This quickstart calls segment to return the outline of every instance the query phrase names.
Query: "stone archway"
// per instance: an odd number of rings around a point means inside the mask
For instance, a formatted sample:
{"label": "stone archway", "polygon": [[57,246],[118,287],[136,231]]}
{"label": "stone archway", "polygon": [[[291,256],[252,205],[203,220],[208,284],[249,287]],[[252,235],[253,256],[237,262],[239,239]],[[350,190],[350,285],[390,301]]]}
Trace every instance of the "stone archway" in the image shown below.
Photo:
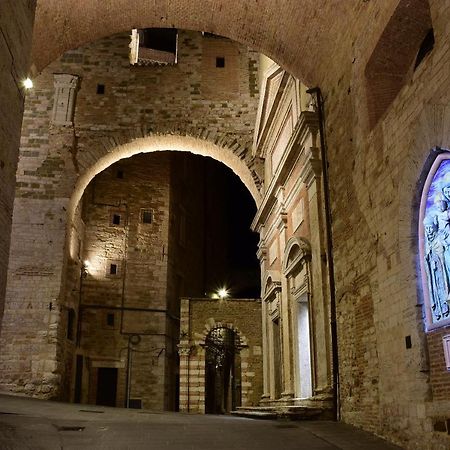
{"label": "stone archway", "polygon": [[207,139],[186,135],[167,134],[165,135],[154,134],[138,138],[109,150],[107,146],[98,146],[105,153],[88,166],[82,160],[79,164],[85,166],[83,172],[76,181],[69,205],[69,222],[72,217],[85,189],[91,180],[99,173],[116,162],[124,158],[128,158],[140,153],[148,153],[160,151],[180,151],[213,158],[229,167],[241,180],[252,196],[258,206],[261,201],[261,195],[258,189],[256,175],[251,173],[249,168],[242,159],[238,157],[240,147],[234,149],[227,145],[226,141],[219,145]]}
{"label": "stone archway", "polygon": [[[289,1],[280,8],[278,4],[265,0],[254,5],[235,1],[224,0],[220,1],[178,0],[170,3],[159,1],[151,3],[147,2],[117,0],[110,2],[107,8],[93,0],[86,0],[81,11],[77,0],[40,0],[37,5],[32,58],[35,70],[39,72],[48,64],[66,51],[115,33],[129,31],[133,28],[162,27],[204,31],[227,37],[264,53],[311,86],[318,82],[318,68],[316,63],[319,55],[328,54],[328,41],[326,33],[314,33],[315,44],[311,45],[311,34],[297,32],[304,29],[311,30],[321,29],[321,23],[334,23],[339,27],[346,24],[336,22],[337,13],[342,17],[351,16],[352,7],[349,3],[340,1],[312,0],[304,1],[300,9],[296,1]],[[329,70],[326,63],[321,69],[325,72]],[[280,22],[286,25],[279,27]]]}
{"label": "stone archway", "polygon": [[[22,148],[25,156],[19,164],[10,268],[10,283],[5,302],[5,316],[1,339],[4,344],[1,358],[14,362],[14,355],[20,353],[27,354],[26,346],[33,345],[36,350],[33,362],[31,356],[23,363],[16,361],[9,365],[10,370],[3,372],[0,383],[5,389],[42,397],[60,397],[61,382],[64,378],[64,351],[57,344],[64,336],[65,285],[68,265],[73,263],[73,247],[69,239],[74,212],[85,188],[94,176],[116,161],[141,153],[169,150],[183,151],[213,158],[225,164],[240,178],[251,193],[256,204],[260,202],[260,164],[250,151],[251,133],[251,120],[242,120],[242,113],[228,114],[235,121],[227,127],[220,127],[202,119],[209,114],[198,112],[194,119],[188,114],[174,117],[169,124],[166,119],[139,121],[125,103],[131,101],[129,91],[123,108],[111,108],[99,124],[83,114],[90,110],[89,98],[96,94],[95,85],[97,78],[88,80],[91,70],[84,70],[76,61],[69,69],[64,61],[55,61],[40,77],[35,78],[35,88],[28,96],[27,113],[30,118],[37,112],[32,105],[36,99],[42,113],[38,126],[32,120],[24,122]],[[70,109],[68,99],[58,98],[60,88],[72,93],[79,88],[76,113]],[[36,125],[41,137],[38,151],[30,151],[29,143]],[[64,120],[54,115],[56,100],[64,106]],[[249,82],[245,96],[241,93],[238,100],[242,103],[253,98]],[[122,59],[128,63],[126,37],[119,45],[122,50]],[[29,326],[17,332],[16,321],[20,315]],[[124,82],[131,86],[139,85],[124,70]],[[254,112],[254,106],[249,100],[245,112],[250,117]],[[173,109],[188,103],[183,96],[176,105],[170,104]],[[34,337],[28,343],[21,339],[21,332]],[[149,108],[148,99],[141,99],[141,108]],[[200,96],[198,103],[203,103],[211,115],[208,104]],[[155,96],[155,83],[149,91]],[[135,93],[134,102],[143,95]],[[244,57],[249,59],[254,56],[246,52]],[[130,119],[121,123],[123,114]],[[234,123],[240,132],[234,132]]]}

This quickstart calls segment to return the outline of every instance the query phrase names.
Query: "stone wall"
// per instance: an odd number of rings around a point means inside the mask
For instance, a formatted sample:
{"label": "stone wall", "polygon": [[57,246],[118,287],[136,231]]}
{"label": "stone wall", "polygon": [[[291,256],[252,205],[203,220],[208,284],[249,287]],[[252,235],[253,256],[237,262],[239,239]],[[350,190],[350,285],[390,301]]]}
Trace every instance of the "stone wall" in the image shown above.
{"label": "stone wall", "polygon": [[[163,67],[130,67],[128,55],[129,34],[117,35],[69,52],[53,63],[35,81],[35,87],[27,98],[23,125],[20,160],[17,176],[17,186],[8,291],[1,338],[2,354],[2,389],[44,397],[63,397],[61,389],[66,370],[70,372],[73,368],[65,366],[64,347],[57,344],[64,338],[64,290],[67,274],[66,267],[76,251],[77,239],[76,225],[67,222],[71,196],[78,180],[87,174],[92,177],[89,169],[103,158],[115,163],[114,153],[118,146],[148,135],[172,134],[186,139],[192,149],[192,142],[208,142],[226,162],[230,157],[244,163],[254,187],[261,182],[257,163],[249,151],[258,95],[256,80],[258,54],[228,40],[211,37],[203,37],[201,33],[180,31],[179,37],[178,65]],[[202,54],[217,42],[229,49],[229,53],[221,55],[239,72],[233,87],[217,78],[216,83],[225,83],[219,97],[206,89],[211,80],[206,74]],[[19,333],[16,326],[19,320],[22,324]]]}
{"label": "stone wall", "polygon": [[24,100],[24,90],[21,83],[28,75],[31,42],[36,2],[35,0],[4,0],[0,6],[0,130],[0,228],[2,232],[0,238],[0,329],[3,313],[7,274],[15,180]]}
{"label": "stone wall", "polygon": [[[266,1],[253,9],[246,3],[234,1],[211,2],[211,10],[205,15],[203,2],[180,1],[150,5],[136,0],[125,13],[119,1],[105,8],[94,1],[87,2],[82,12],[55,22],[51,28],[52,38],[46,32],[53,17],[64,17],[72,2],[40,1],[40,19],[36,37],[36,61],[40,68],[67,49],[138,23],[144,26],[173,24],[187,28],[214,31],[254,45],[275,59],[310,86],[319,85],[325,95],[326,124],[330,173],[339,329],[342,419],[375,432],[412,449],[448,448],[448,437],[440,431],[433,432],[433,417],[449,413],[448,401],[433,400],[429,383],[426,339],[421,311],[422,295],[417,276],[417,205],[413,201],[419,177],[430,150],[434,146],[449,147],[448,120],[449,56],[448,52],[450,13],[448,2],[429,0],[431,19],[436,39],[434,50],[413,74],[412,68],[402,76],[403,86],[370,131],[365,69],[399,3],[390,0],[352,2],[307,0],[300,9],[297,2],[286,0],[281,8],[278,2]],[[390,62],[401,56],[395,41],[381,54]],[[406,8],[405,27],[396,28],[401,32],[415,22],[414,13],[410,18]],[[412,348],[405,349],[405,336],[411,336]],[[410,11],[416,11],[417,1],[408,1]],[[90,27],[85,20],[86,16],[95,18]],[[448,380],[449,373],[441,373],[442,378]],[[400,40],[416,41],[407,36]]]}
{"label": "stone wall", "polygon": [[[421,173],[432,148],[436,146],[448,148],[450,144],[449,109],[450,62],[448,24],[450,9],[447,2],[430,1],[432,23],[436,39],[434,48],[414,72],[413,66],[418,47],[409,58],[408,72],[403,75],[402,88],[375,126],[370,130],[365,73],[366,66],[396,5],[386,8],[369,1],[358,12],[361,19],[349,37],[353,43],[349,60],[354,62],[324,79],[327,132],[333,223],[333,240],[337,297],[340,374],[340,395],[342,420],[375,432],[409,449],[443,449],[448,447],[448,435],[432,430],[436,417],[449,417],[450,403],[440,395],[450,383],[450,373],[445,371],[442,364],[443,352],[437,350],[438,333],[429,334],[427,347],[422,307],[423,299],[418,268],[418,207],[417,198]],[[383,55],[390,58],[404,58],[392,45]],[[370,24],[371,33],[362,32],[370,17],[378,17],[376,24]],[[415,9],[410,1],[408,20],[414,21]],[[405,345],[407,335],[411,338],[411,349]]]}
{"label": "stone wall", "polygon": [[225,327],[235,332],[239,339],[239,351],[241,371],[241,398],[242,406],[258,406],[263,391],[262,367],[262,345],[261,304],[260,300],[250,299],[231,299],[182,298],[181,305],[180,340],[179,348],[180,358],[180,411],[205,413],[205,340],[210,331],[218,327]]}

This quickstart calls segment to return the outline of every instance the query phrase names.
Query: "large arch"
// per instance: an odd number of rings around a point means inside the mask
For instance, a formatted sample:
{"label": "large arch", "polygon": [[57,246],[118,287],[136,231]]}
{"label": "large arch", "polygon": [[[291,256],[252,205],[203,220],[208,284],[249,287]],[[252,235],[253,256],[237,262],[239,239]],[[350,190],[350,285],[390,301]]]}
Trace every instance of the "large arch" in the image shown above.
{"label": "large arch", "polygon": [[[318,55],[331,60],[332,50],[329,44],[329,36],[330,28],[346,28],[345,20],[335,21],[338,10],[341,18],[351,20],[353,2],[344,2],[340,0],[303,0],[300,6],[296,0],[285,0],[281,9],[278,2],[263,0],[248,2],[242,2],[235,0],[188,0],[143,2],[136,0],[115,0],[110,2],[106,8],[103,3],[93,0],[84,0],[81,10],[78,0],[39,0],[37,7],[33,43],[33,54],[32,59],[35,70],[39,71],[66,51],[115,33],[128,31],[134,28],[157,27],[174,27],[182,29],[205,31],[224,36],[249,46],[267,55],[310,85],[317,84]],[[327,24],[327,33],[315,32],[323,28],[323,24]],[[325,64],[319,68],[325,71],[329,70],[329,64]]]}
{"label": "large arch", "polygon": [[71,223],[77,207],[85,189],[93,178],[108,167],[121,159],[128,158],[140,153],[147,153],[161,151],[178,151],[189,152],[198,155],[210,157],[224,164],[232,170],[240,179],[246,187],[252,196],[258,207],[262,199],[257,187],[250,171],[245,162],[241,159],[228,148],[217,145],[210,141],[190,136],[166,134],[167,135],[157,135],[155,134],[133,140],[131,142],[118,146],[108,153],[97,160],[91,165],[85,169],[83,173],[78,179],[76,183],[70,200],[68,214],[68,223]]}

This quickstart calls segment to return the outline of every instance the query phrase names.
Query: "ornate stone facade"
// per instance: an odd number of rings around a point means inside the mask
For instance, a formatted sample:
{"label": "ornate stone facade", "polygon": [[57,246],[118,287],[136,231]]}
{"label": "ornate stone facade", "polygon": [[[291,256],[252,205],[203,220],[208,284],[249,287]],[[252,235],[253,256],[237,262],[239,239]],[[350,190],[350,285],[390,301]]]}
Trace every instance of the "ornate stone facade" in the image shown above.
{"label": "ornate stone facade", "polygon": [[317,113],[311,109],[311,99],[306,87],[273,62],[263,75],[257,126],[255,133],[255,153],[265,160],[265,183],[262,202],[252,226],[260,233],[260,248],[259,255],[262,273],[263,318],[264,392],[261,405],[278,407],[310,405],[318,402],[326,408],[330,408],[332,389],[331,361],[330,304],[328,289],[327,261],[321,161],[319,154],[319,125]]}

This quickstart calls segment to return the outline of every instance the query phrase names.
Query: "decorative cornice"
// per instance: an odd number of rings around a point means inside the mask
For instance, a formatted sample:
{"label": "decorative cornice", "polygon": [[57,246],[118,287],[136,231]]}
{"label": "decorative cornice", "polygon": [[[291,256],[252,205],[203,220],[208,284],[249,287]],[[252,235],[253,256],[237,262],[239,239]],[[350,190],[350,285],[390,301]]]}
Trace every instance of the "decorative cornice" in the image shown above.
{"label": "decorative cornice", "polygon": [[270,301],[271,299],[275,297],[277,293],[281,292],[282,286],[281,287],[281,282],[276,281],[272,281],[269,288],[265,293],[264,291],[263,301],[266,302]]}
{"label": "decorative cornice", "polygon": [[260,246],[256,254],[261,263],[266,260],[267,260],[267,256],[268,252],[267,251],[267,247],[265,246]]}
{"label": "decorative cornice", "polygon": [[287,212],[283,208],[280,212],[279,214],[277,226],[278,231],[280,232],[286,229],[287,227],[288,216]]}

